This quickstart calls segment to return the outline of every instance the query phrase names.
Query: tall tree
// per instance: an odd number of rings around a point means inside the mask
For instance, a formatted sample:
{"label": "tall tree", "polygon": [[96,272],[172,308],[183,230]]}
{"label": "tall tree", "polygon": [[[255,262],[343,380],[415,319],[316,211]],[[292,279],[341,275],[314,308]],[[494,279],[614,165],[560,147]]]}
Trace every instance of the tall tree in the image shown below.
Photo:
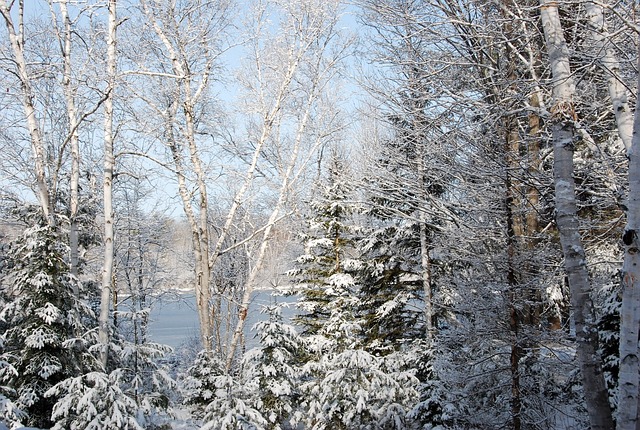
{"label": "tall tree", "polygon": [[[639,386],[640,358],[638,352],[638,335],[640,319],[640,244],[638,235],[640,231],[640,73],[637,86],[639,92],[636,97],[636,103],[633,124],[633,135],[631,145],[629,149],[629,195],[627,208],[627,224],[623,235],[624,251],[624,260],[622,268],[622,304],[620,315],[619,396],[617,423],[617,429],[636,429],[639,422],[638,410],[640,406],[639,401]],[[640,49],[638,55],[638,64],[640,67]]]}
{"label": "tall tree", "polygon": [[573,100],[575,89],[570,65],[568,48],[565,40],[558,10],[557,4],[546,0],[540,0],[540,11],[550,65],[553,78],[553,104],[550,117],[554,154],[554,172],[556,219],[565,260],[565,268],[571,293],[571,301],[576,330],[577,359],[580,366],[588,412],[592,429],[613,429],[613,421],[600,358],[598,352],[598,343],[593,306],[590,298],[591,288],[584,249],[578,226],[573,163],[573,150],[576,134],[574,123],[576,116]]}
{"label": "tall tree", "polygon": [[[364,429],[369,428],[399,429],[408,427],[406,416],[416,395],[417,381],[412,371],[405,371],[403,358],[387,350],[389,346],[364,330],[375,330],[375,324],[365,324],[362,310],[368,295],[363,283],[370,279],[361,275],[366,265],[359,257],[358,240],[360,229],[356,221],[356,207],[352,201],[354,193],[340,159],[334,156],[330,160],[328,177],[311,209],[313,214],[308,231],[304,237],[305,253],[296,260],[297,269],[292,271],[302,313],[295,320],[302,328],[302,336],[305,346],[300,357],[304,365],[302,371],[302,410],[298,419],[310,428]],[[389,333],[391,338],[398,338],[397,333]]]}
{"label": "tall tree", "polygon": [[[8,33],[16,71],[15,72],[19,80],[25,117],[30,136],[34,163],[34,173],[36,181],[36,194],[42,210],[50,224],[55,224],[54,209],[54,203],[50,192],[45,170],[46,157],[45,144],[42,131],[38,121],[34,99],[32,79],[25,56],[24,9],[24,0],[19,1],[17,11],[14,7],[16,2],[3,0],[0,4],[0,12],[4,20],[6,29]],[[18,20],[17,26],[14,20],[14,15]]]}
{"label": "tall tree", "polygon": [[[163,4],[146,1],[140,2],[141,24],[150,31],[140,35],[140,43],[133,49],[138,50],[140,46],[148,48],[148,62],[136,52],[129,53],[135,67],[132,75],[138,78],[145,77],[141,87],[130,86],[143,100],[154,115],[160,118],[160,134],[155,137],[169,149],[170,159],[168,165],[175,176],[183,209],[191,230],[195,264],[194,273],[197,307],[200,322],[202,346],[211,351],[212,343],[212,318],[210,305],[211,295],[210,287],[212,260],[216,258],[211,249],[210,227],[209,223],[208,168],[204,150],[199,135],[206,133],[207,122],[202,121],[206,115],[215,116],[213,112],[208,111],[211,82],[216,79],[219,57],[225,47],[225,32],[231,20],[231,1],[218,2],[213,8],[210,2],[194,0],[182,3]],[[149,94],[147,82],[154,82],[159,90]],[[190,190],[193,185],[195,194]]]}
{"label": "tall tree", "polygon": [[[258,163],[255,167],[264,175],[266,171],[274,197],[273,205],[258,237],[258,248],[245,284],[236,327],[229,347],[228,364],[230,368],[244,329],[245,320],[260,275],[265,268],[267,252],[272,245],[276,224],[288,217],[287,208],[294,204],[292,197],[296,195],[296,188],[320,148],[340,137],[340,132],[344,126],[331,84],[339,85],[337,80],[351,41],[337,26],[344,10],[340,0],[320,2],[301,0],[284,5],[276,2],[259,2],[256,8],[251,47],[251,64],[248,74],[243,77],[246,93],[247,113],[251,119],[247,138],[256,148],[251,164]],[[243,184],[234,197],[234,206],[246,194],[245,185],[254,186],[247,175]],[[277,30],[271,29],[265,24],[271,19],[278,23]]]}
{"label": "tall tree", "polygon": [[353,219],[355,208],[353,202],[354,191],[347,178],[344,163],[338,156],[331,157],[327,180],[319,185],[320,189],[318,197],[311,204],[307,230],[302,236],[305,253],[296,259],[295,266],[289,273],[293,277],[294,289],[299,296],[297,304],[301,312],[296,318],[296,323],[302,327],[302,334],[306,336],[319,334],[328,322],[330,310],[327,306],[332,294],[332,281],[340,282],[341,277],[352,278],[359,268],[350,264],[357,255],[356,243],[358,238],[358,229]]}
{"label": "tall tree", "polygon": [[298,356],[302,345],[300,337],[293,326],[286,324],[283,320],[281,308],[273,306],[268,306],[263,311],[269,318],[258,323],[253,327],[259,340],[259,347],[250,350],[243,357],[243,371],[247,380],[257,381],[258,387],[254,407],[260,411],[268,423],[265,429],[272,430],[287,428],[296,411],[296,407],[300,398]]}
{"label": "tall tree", "polygon": [[73,27],[66,0],[58,3],[62,28],[58,28],[58,23],[56,17],[56,12],[52,3],[50,3],[50,8],[56,30],[56,34],[60,47],[63,64],[62,83],[66,105],[69,134],[66,139],[70,147],[71,159],[69,194],[69,237],[71,270],[73,274],[78,275],[79,255],[79,236],[78,225],[79,197],[80,161],[79,132],[78,128],[81,120],[78,114],[78,109],[76,101],[76,95],[77,89],[73,81],[72,56],[72,37]]}
{"label": "tall tree", "polygon": [[107,78],[106,99],[104,105],[103,196],[104,236],[104,251],[102,275],[100,309],[98,333],[101,346],[101,360],[103,368],[106,372],[109,352],[110,330],[110,310],[112,290],[112,282],[114,262],[114,222],[113,199],[113,182],[115,165],[114,152],[114,144],[115,134],[113,128],[114,115],[113,110],[115,91],[117,67],[116,46],[117,12],[117,0],[108,0],[108,22],[106,38],[107,54]]}

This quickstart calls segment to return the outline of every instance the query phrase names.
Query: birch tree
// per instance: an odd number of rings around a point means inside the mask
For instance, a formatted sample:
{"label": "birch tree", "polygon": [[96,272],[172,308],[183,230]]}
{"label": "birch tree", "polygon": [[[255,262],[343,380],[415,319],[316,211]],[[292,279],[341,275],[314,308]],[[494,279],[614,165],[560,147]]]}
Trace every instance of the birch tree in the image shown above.
{"label": "birch tree", "polygon": [[[63,29],[55,29],[60,46],[63,62],[63,74],[62,83],[67,109],[67,114],[69,125],[69,134],[67,138],[70,147],[71,157],[70,191],[69,195],[70,201],[69,206],[70,210],[69,219],[70,229],[69,233],[70,251],[70,265],[72,274],[77,275],[79,262],[78,253],[78,228],[77,217],[79,206],[79,192],[80,160],[79,133],[78,129],[80,120],[78,116],[72,79],[72,24],[66,1],[58,2]],[[57,22],[53,4],[49,3],[54,23]]]}
{"label": "birch tree", "polygon": [[589,25],[589,34],[592,39],[596,54],[596,59],[600,68],[605,76],[617,127],[617,131],[621,141],[627,152],[631,151],[632,139],[633,118],[628,99],[628,93],[621,76],[621,67],[614,48],[614,43],[608,28],[606,16],[609,1],[602,3],[587,0],[584,5]]}
{"label": "birch tree", "polygon": [[[33,149],[41,146],[42,158],[34,157],[36,168],[26,167],[27,171],[41,170],[42,174],[36,174],[44,179],[52,211],[68,231],[71,271],[74,275],[78,274],[82,217],[80,215],[80,170],[81,166],[80,147],[81,133],[91,133],[92,127],[90,121],[103,101],[93,77],[95,59],[90,55],[96,44],[95,33],[91,27],[92,23],[91,5],[81,3],[68,6],[68,1],[48,2],[50,15],[48,19],[44,8],[41,13],[31,2],[27,7],[26,22],[20,7],[12,7],[19,22],[19,40],[28,80],[28,90],[32,114],[23,121],[29,130]],[[21,61],[14,61],[12,65],[14,69]],[[34,137],[42,142],[34,145]],[[13,154],[19,154],[19,150],[13,149]],[[12,73],[17,78],[20,73]],[[36,179],[37,184],[43,179]]]}
{"label": "birch tree", "polygon": [[[36,194],[43,213],[49,224],[55,224],[54,210],[53,203],[45,171],[46,155],[45,146],[41,128],[38,122],[32,86],[32,77],[29,71],[25,54],[24,11],[24,1],[20,0],[16,11],[14,1],[3,0],[0,4],[0,14],[2,15],[9,38],[15,69],[15,73],[19,80],[23,107],[28,130],[30,135],[36,185]],[[17,25],[14,21],[14,15],[18,20]]]}
{"label": "birch tree", "polygon": [[[617,425],[617,429],[636,429],[638,425],[639,391],[639,364],[638,341],[640,318],[640,245],[638,234],[640,230],[640,73],[637,84],[638,91],[633,122],[633,130],[631,144],[628,152],[629,158],[629,195],[627,209],[627,223],[622,240],[624,245],[624,260],[622,268],[622,307],[620,313],[620,329],[619,394]],[[637,63],[640,67],[640,49]]]}
{"label": "birch tree", "polygon": [[575,144],[576,132],[574,125],[576,118],[574,103],[575,89],[569,59],[569,51],[564,37],[557,4],[547,0],[540,0],[540,11],[549,62],[552,71],[553,101],[550,117],[554,155],[554,176],[556,205],[556,220],[565,260],[565,268],[571,295],[571,301],[575,325],[577,348],[576,353],[583,383],[586,403],[592,429],[613,429],[613,422],[598,351],[598,341],[594,323],[594,312],[590,298],[591,288],[584,249],[578,226],[577,210],[573,174],[573,148]]}
{"label": "birch tree", "polygon": [[[236,193],[221,238],[230,226],[234,212],[244,198],[257,168],[264,169],[272,165],[274,188],[277,196],[268,218],[261,230],[258,249],[245,285],[237,323],[227,354],[227,369],[231,368],[242,335],[252,296],[257,287],[256,283],[263,268],[275,225],[287,216],[286,209],[294,190],[293,186],[305,172],[307,164],[313,159],[317,150],[338,137],[343,126],[339,116],[326,105],[332,98],[330,86],[335,80],[350,43],[337,28],[343,7],[340,0],[326,1],[301,0],[285,4],[268,1],[258,2],[255,9],[254,38],[251,47],[251,74],[242,80],[247,89],[248,112],[256,119],[249,131],[249,140],[253,141],[256,149],[241,186]],[[270,18],[280,25],[274,30],[267,27]],[[214,255],[220,252],[220,247],[215,245]]]}
{"label": "birch tree", "polygon": [[108,0],[108,22],[106,38],[107,56],[106,73],[107,83],[106,92],[107,96],[104,105],[104,133],[103,188],[104,240],[104,250],[102,274],[100,308],[98,333],[101,346],[100,359],[103,368],[106,372],[109,353],[110,329],[110,309],[112,289],[112,281],[114,262],[114,228],[113,195],[113,183],[115,163],[114,154],[114,142],[115,134],[113,128],[114,117],[113,112],[117,69],[116,56],[117,0]]}
{"label": "birch tree", "polygon": [[[129,86],[147,105],[151,113],[160,120],[160,134],[155,137],[166,146],[170,155],[169,167],[175,176],[184,213],[190,226],[194,253],[194,272],[196,297],[203,348],[211,351],[212,333],[212,318],[210,306],[210,288],[212,260],[209,220],[208,171],[205,155],[199,136],[205,132],[206,122],[202,121],[205,115],[216,116],[215,112],[207,111],[212,81],[216,79],[219,57],[225,48],[225,31],[230,22],[231,2],[220,2],[213,7],[210,2],[196,0],[183,3],[161,4],[156,2],[140,1],[141,23],[150,33],[141,35],[141,44],[132,49],[148,47],[149,63],[141,61],[137,51],[131,53],[132,63],[137,69],[129,74],[141,83],[142,87]],[[153,82],[157,87],[155,94],[150,94],[144,90]]]}

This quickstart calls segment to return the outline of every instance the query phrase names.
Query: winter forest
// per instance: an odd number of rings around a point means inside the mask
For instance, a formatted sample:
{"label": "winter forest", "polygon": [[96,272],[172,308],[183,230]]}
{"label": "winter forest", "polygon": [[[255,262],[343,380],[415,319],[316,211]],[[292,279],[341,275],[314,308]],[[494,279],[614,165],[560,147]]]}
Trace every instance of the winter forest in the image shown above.
{"label": "winter forest", "polygon": [[[638,104],[640,9],[635,0],[99,0],[0,0],[0,429],[185,430],[419,429],[606,430],[639,429],[640,360],[640,110]],[[175,349],[158,341],[149,333],[155,307],[186,292],[194,296],[199,330]]]}

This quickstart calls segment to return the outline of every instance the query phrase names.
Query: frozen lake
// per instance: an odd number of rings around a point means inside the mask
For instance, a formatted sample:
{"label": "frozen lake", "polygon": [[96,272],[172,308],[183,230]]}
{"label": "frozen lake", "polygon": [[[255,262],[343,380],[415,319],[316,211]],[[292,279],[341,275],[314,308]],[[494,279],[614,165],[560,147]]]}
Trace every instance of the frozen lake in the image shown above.
{"label": "frozen lake", "polygon": [[177,296],[168,296],[158,301],[151,310],[149,329],[149,334],[151,341],[168,345],[174,348],[174,349],[191,339],[197,339],[199,334],[199,325],[195,302],[195,294],[187,294]]}
{"label": "frozen lake", "polygon": [[[177,295],[168,295],[157,301],[152,310],[150,316],[149,335],[151,341],[168,345],[175,349],[184,343],[197,340],[199,336],[199,324],[194,293],[184,293]],[[245,326],[245,336],[248,346],[253,342],[254,333],[250,330],[256,322],[265,317],[261,312],[263,306],[275,303],[294,302],[296,298],[290,297],[272,296],[271,291],[259,291],[254,294]],[[285,320],[294,313],[294,307],[282,309]]]}

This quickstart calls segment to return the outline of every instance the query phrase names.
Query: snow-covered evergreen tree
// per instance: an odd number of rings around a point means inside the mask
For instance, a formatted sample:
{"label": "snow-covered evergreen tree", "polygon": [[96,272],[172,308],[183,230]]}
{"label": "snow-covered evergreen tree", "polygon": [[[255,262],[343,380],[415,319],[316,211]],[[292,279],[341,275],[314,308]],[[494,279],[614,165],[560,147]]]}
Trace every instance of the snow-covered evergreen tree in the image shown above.
{"label": "snow-covered evergreen tree", "polygon": [[142,343],[132,343],[121,340],[111,347],[117,354],[118,369],[113,372],[121,372],[122,376],[118,378],[122,392],[133,400],[137,406],[136,417],[141,426],[167,415],[170,401],[177,387],[177,383],[169,374],[168,370],[158,362],[173,350],[169,346],[150,342]]}
{"label": "snow-covered evergreen tree", "polygon": [[252,399],[256,398],[258,390],[257,380],[240,380],[231,375],[223,374],[211,378],[215,388],[212,399],[205,409],[202,430],[265,430],[269,424],[260,411],[251,405]]}
{"label": "snow-covered evergreen tree", "polygon": [[419,398],[412,409],[409,414],[412,429],[431,429],[443,425],[448,417],[445,405],[446,401],[443,386],[435,371],[433,351],[433,345],[421,340],[416,340],[410,348],[411,353],[408,365],[416,371],[416,376],[420,382],[417,390],[419,394]]}
{"label": "snow-covered evergreen tree", "polygon": [[259,398],[258,380],[244,380],[242,375],[231,375],[226,372],[225,362],[213,352],[202,350],[198,356],[195,362],[187,371],[182,383],[182,388],[185,404],[191,406],[193,415],[202,419],[203,424],[201,428],[211,430],[234,430],[238,429],[259,430],[266,428],[268,422],[258,410],[253,406]]}
{"label": "snow-covered evergreen tree", "polygon": [[11,364],[5,361],[0,361],[0,423],[4,422],[10,429],[22,427],[21,422],[26,418],[26,414],[21,410],[17,406],[11,399],[16,397],[15,392],[12,388],[5,385],[5,383],[15,377],[17,373]]}
{"label": "snow-covered evergreen tree", "polygon": [[203,417],[205,408],[212,400],[217,389],[216,384],[217,378],[225,373],[225,364],[223,360],[213,352],[209,353],[203,350],[198,355],[192,366],[188,368],[185,374],[181,379],[181,390],[183,394],[184,403],[192,407],[193,415],[199,418]]}
{"label": "snow-covered evergreen tree", "polygon": [[357,315],[360,308],[359,284],[355,275],[361,270],[361,262],[348,259],[345,263],[345,273],[334,274],[327,279],[327,302],[326,307],[329,317],[318,334],[305,338],[307,347],[306,362],[303,368],[303,408],[298,417],[308,429],[406,429],[405,415],[417,397],[417,380],[411,371],[406,369],[399,355],[393,354],[384,357],[376,356],[364,348],[362,330],[363,320]]}
{"label": "snow-covered evergreen tree", "polygon": [[101,372],[90,372],[84,375],[64,380],[48,390],[47,395],[59,398],[53,409],[52,417],[55,423],[51,430],[142,430],[143,428],[138,422],[139,406],[136,401],[120,388],[126,384],[125,375],[122,369],[118,369],[108,374]]}
{"label": "snow-covered evergreen tree", "polygon": [[407,414],[418,396],[416,389],[419,384],[412,371],[397,370],[405,367],[399,355],[393,354],[383,357],[376,356],[361,348],[345,348],[334,352],[328,350],[321,354],[317,360],[309,361],[305,366],[304,370],[307,377],[302,387],[304,394],[303,410],[298,414],[298,418],[308,429],[408,429]]}
{"label": "snow-covered evergreen tree", "polygon": [[288,422],[295,410],[296,404],[300,395],[298,388],[299,369],[298,364],[300,350],[302,346],[301,341],[294,327],[283,322],[280,308],[276,306],[266,306],[263,311],[269,318],[254,325],[261,346],[247,352],[243,359],[244,379],[258,384],[257,398],[254,399],[254,407],[259,410],[268,422],[266,428],[270,430],[279,430],[287,428]]}
{"label": "snow-covered evergreen tree", "polygon": [[350,263],[350,259],[355,253],[358,230],[352,218],[356,208],[353,202],[353,187],[345,172],[344,162],[335,154],[331,160],[328,177],[325,183],[320,184],[320,195],[311,204],[311,214],[307,231],[302,236],[304,247],[304,254],[297,258],[294,269],[290,271],[294,281],[294,288],[299,297],[298,303],[301,313],[296,319],[296,324],[301,325],[303,335],[317,334],[330,316],[327,305],[332,287],[331,282],[344,277]]}
{"label": "snow-covered evergreen tree", "polygon": [[63,380],[48,390],[46,395],[59,399],[53,408],[54,430],[73,429],[130,429],[155,428],[156,421],[166,422],[169,418],[167,414],[171,393],[176,387],[176,383],[158,363],[158,359],[165,355],[169,347],[155,344],[130,344],[116,337],[110,345],[110,364],[117,367],[111,369],[95,371]]}
{"label": "snow-covered evergreen tree", "polygon": [[603,369],[609,393],[610,402],[614,413],[617,407],[619,360],[620,313],[621,297],[618,283],[607,287],[602,290],[597,298],[599,302],[603,304],[600,307],[600,317],[598,323],[598,328],[600,351],[603,362]]}
{"label": "snow-covered evergreen tree", "polygon": [[400,222],[388,219],[383,221],[376,220],[359,244],[363,262],[361,274],[361,287],[360,291],[361,301],[359,312],[363,320],[364,343],[369,350],[378,354],[385,354],[398,349],[405,343],[424,336],[424,317],[419,304],[422,300],[422,281],[420,263],[420,241],[414,223]]}
{"label": "snow-covered evergreen tree", "polygon": [[373,261],[370,265],[361,259],[360,239],[362,231],[355,216],[358,211],[354,201],[353,184],[339,158],[335,157],[331,160],[328,178],[319,197],[311,205],[312,214],[308,232],[304,236],[305,254],[298,258],[296,269],[292,271],[300,299],[298,305],[304,313],[295,321],[303,327],[304,353],[300,356],[303,363],[301,409],[295,413],[293,422],[302,424],[308,429],[400,429],[406,427],[406,414],[417,395],[417,381],[412,371],[405,371],[396,354],[383,357],[371,353],[365,344],[365,312],[366,288],[363,283],[370,280],[378,266]]}
{"label": "snow-covered evergreen tree", "polygon": [[5,323],[3,360],[10,364],[16,373],[4,373],[3,378],[9,387],[15,391],[15,404],[28,415],[27,424],[44,428],[52,426],[51,414],[57,399],[55,394],[45,395],[49,389],[65,379],[76,377],[96,368],[96,363],[88,348],[93,342],[92,336],[87,337],[87,324],[93,323],[94,318],[90,308],[74,294],[74,290],[83,291],[79,280],[69,273],[69,265],[65,260],[68,250],[57,227],[37,225],[26,230],[14,244],[7,275],[2,280],[3,292],[7,301],[0,315]]}

